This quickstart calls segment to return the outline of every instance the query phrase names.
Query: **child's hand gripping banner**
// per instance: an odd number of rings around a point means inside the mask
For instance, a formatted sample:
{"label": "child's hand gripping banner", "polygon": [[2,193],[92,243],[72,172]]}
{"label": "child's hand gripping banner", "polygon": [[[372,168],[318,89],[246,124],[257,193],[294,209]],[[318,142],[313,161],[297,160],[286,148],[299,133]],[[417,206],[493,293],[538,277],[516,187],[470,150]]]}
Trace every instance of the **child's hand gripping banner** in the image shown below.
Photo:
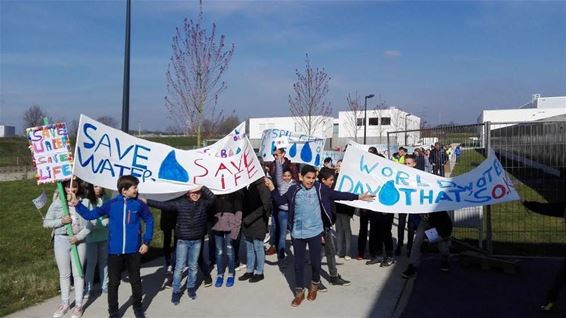
{"label": "child's hand gripping banner", "polygon": [[66,126],[64,122],[36,127],[27,128],[26,132],[30,145],[29,147],[33,155],[33,163],[37,170],[36,176],[38,184],[49,183],[70,179],[72,175],[72,169],[73,159]]}
{"label": "child's hand gripping banner", "polygon": [[[260,144],[259,153],[264,161],[274,161],[273,152],[279,148],[286,148],[286,157],[295,163],[301,163],[316,166],[322,166],[324,158],[322,157],[325,144],[325,138],[309,137],[306,135],[293,132],[288,130],[276,129],[269,129],[263,131],[262,139]],[[287,139],[287,142],[286,142],[282,139]]]}
{"label": "child's hand gripping banner", "polygon": [[116,189],[117,179],[123,175],[133,175],[140,179],[139,192],[150,198],[158,200],[166,200],[180,195],[201,185],[205,185],[216,194],[231,193],[244,187],[265,175],[250,143],[247,138],[240,138],[232,147],[241,148],[240,153],[224,158],[211,155],[219,152],[220,148],[209,147],[209,152],[205,152],[201,149],[193,150],[181,150],[165,145],[133,137],[121,131],[102,124],[86,116],[81,115],[79,126],[75,153],[74,174],[86,181],[110,189]]}
{"label": "child's hand gripping banner", "polygon": [[373,202],[355,201],[339,201],[340,203],[356,207],[375,211],[393,213],[423,213],[440,211],[455,210],[467,207],[496,204],[520,199],[518,194],[494,152],[490,151],[488,158],[470,172],[453,178],[444,178],[393,162],[387,159],[366,152],[356,147],[348,147],[342,165],[340,174],[336,184],[336,190],[360,194],[368,192],[377,196]]}

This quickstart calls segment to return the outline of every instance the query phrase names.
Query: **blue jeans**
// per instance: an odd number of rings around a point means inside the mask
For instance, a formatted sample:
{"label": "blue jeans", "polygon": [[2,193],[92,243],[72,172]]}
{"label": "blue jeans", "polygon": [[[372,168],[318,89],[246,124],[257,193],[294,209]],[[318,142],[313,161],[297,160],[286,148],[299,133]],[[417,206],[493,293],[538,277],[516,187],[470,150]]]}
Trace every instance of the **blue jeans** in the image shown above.
{"label": "blue jeans", "polygon": [[235,257],[231,238],[230,237],[230,232],[224,232],[214,231],[214,235],[216,251],[217,275],[219,276],[223,276],[225,271],[225,266],[226,266],[224,258],[224,245],[226,248],[226,254],[228,261],[228,271],[230,275],[235,275]]}
{"label": "blue jeans", "polygon": [[250,238],[246,238],[246,243],[247,261],[246,268],[247,266],[246,272],[253,273],[258,275],[263,274],[264,270],[265,256],[265,252],[263,246],[263,240],[255,240]]}
{"label": "blue jeans", "polygon": [[288,215],[289,215],[288,211],[282,210],[277,211],[277,225],[275,235],[277,238],[277,245],[278,257],[280,258],[285,255],[284,252],[285,252],[286,244],[285,245],[286,240],[288,220]]}
{"label": "blue jeans", "polygon": [[172,285],[174,293],[180,293],[181,287],[182,273],[188,257],[188,267],[189,267],[187,283],[187,288],[195,288],[198,270],[198,259],[200,254],[201,244],[201,239],[193,240],[183,240],[179,239],[177,242],[176,251],[176,263],[174,272]]}

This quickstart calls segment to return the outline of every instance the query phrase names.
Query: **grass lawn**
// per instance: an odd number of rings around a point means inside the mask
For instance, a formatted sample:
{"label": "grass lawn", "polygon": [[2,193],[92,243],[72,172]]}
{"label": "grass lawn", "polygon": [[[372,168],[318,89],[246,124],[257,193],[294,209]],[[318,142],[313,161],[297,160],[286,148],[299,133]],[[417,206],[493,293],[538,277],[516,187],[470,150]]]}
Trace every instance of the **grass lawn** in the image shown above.
{"label": "grass lawn", "polygon": [[[31,200],[36,197],[44,190],[51,199],[56,185],[46,185],[38,186],[33,179],[24,181],[0,182],[0,223],[2,228],[0,235],[0,317],[42,301],[59,294],[58,272],[54,257],[50,235],[51,231],[42,227],[42,220]],[[154,211],[155,224],[154,237],[149,255],[145,259],[155,258],[161,255],[162,233],[159,229],[160,212]],[[42,210],[42,215],[47,212],[48,204]]]}
{"label": "grass lawn", "polygon": [[[526,209],[519,201],[492,205],[492,220],[494,253],[525,255],[554,255],[558,250],[554,247],[555,245],[564,247],[566,243],[566,237],[563,219],[539,215]],[[472,149],[466,149],[454,169],[452,177],[469,171],[481,163],[484,159],[483,155]],[[545,202],[544,198],[537,190],[530,187],[520,181],[514,176],[508,172],[520,196],[525,199]],[[477,240],[477,230],[454,228],[454,237],[467,240],[471,239]],[[485,226],[485,207],[484,209],[484,230]],[[548,245],[547,249],[544,244]]]}

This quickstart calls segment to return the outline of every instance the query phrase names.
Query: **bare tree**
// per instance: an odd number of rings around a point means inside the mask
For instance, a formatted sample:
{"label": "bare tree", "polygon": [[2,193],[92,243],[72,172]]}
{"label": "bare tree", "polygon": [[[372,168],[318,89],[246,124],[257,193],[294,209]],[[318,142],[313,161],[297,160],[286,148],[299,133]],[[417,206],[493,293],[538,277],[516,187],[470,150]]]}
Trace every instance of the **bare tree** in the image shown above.
{"label": "bare tree", "polygon": [[[360,97],[357,91],[353,94],[349,93],[346,99],[347,101],[348,112],[346,116],[346,125],[351,136],[353,136],[355,142],[357,142],[360,124],[360,120],[363,120],[363,113],[364,108]],[[361,123],[363,126],[363,121]]]}
{"label": "bare tree", "polygon": [[23,115],[23,119],[24,127],[26,128],[30,127],[34,127],[43,125],[43,118],[45,117],[49,117],[47,113],[43,111],[39,105],[32,105],[25,111]]}
{"label": "bare tree", "polygon": [[117,121],[117,120],[112,117],[108,116],[100,116],[95,120],[105,125],[118,129],[119,125]]}
{"label": "bare tree", "polygon": [[291,114],[300,126],[308,136],[313,136],[317,128],[325,124],[326,119],[323,116],[331,116],[332,110],[329,102],[325,99],[328,92],[328,83],[331,78],[326,72],[324,68],[320,69],[318,68],[314,69],[312,68],[308,54],[306,54],[305,63],[305,69],[303,74],[298,69],[296,70],[297,80],[293,85],[293,94],[289,96],[289,106]]}
{"label": "bare tree", "polygon": [[240,124],[240,120],[236,114],[235,110],[233,110],[230,116],[227,117],[223,119],[222,123],[220,124],[218,128],[218,132],[223,135],[230,133],[232,130]]}
{"label": "bare tree", "polygon": [[234,44],[227,47],[225,43],[225,36],[221,35],[217,42],[216,33],[216,26],[213,22],[210,33],[204,26],[203,10],[202,1],[200,1],[200,10],[196,21],[185,19],[182,29],[176,28],[176,33],[172,40],[172,47],[173,53],[170,59],[166,76],[168,93],[164,100],[171,117],[182,127],[191,125],[191,130],[197,134],[197,143],[201,145],[201,131],[204,118],[214,121],[219,118],[206,115],[215,114],[213,110],[217,106],[218,97],[227,87],[226,83],[220,79],[227,69],[235,48]]}

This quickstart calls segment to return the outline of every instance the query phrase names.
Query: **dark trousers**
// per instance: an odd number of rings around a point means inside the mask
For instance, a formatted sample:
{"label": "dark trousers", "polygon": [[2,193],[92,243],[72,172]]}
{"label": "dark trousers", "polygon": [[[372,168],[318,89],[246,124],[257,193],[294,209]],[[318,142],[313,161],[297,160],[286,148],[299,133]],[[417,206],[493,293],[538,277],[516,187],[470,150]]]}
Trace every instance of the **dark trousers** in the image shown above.
{"label": "dark trousers", "polygon": [[[173,235],[174,230],[173,228],[170,228],[163,230],[163,249],[166,267],[167,267],[173,264],[171,256],[173,250],[175,250],[176,244],[177,239],[176,239],[172,241]],[[172,248],[171,244],[173,241],[173,246]]]}
{"label": "dark trousers", "polygon": [[329,273],[331,277],[337,277],[338,273],[336,263],[336,251],[332,238],[331,230],[329,229],[325,229],[324,232],[324,239],[325,241],[324,250],[327,261],[327,264],[329,269]]}
{"label": "dark trousers", "polygon": [[369,254],[370,258],[375,258],[380,255],[381,255],[382,247],[380,240],[380,231],[382,226],[378,223],[382,222],[380,217],[381,213],[377,212],[368,212],[369,216],[370,229],[369,238]]}
{"label": "dark trousers", "polygon": [[121,280],[121,273],[125,264],[127,270],[132,292],[133,306],[134,312],[143,312],[142,301],[143,290],[140,273],[141,254],[137,253],[114,255],[110,254],[108,257],[108,273],[109,277],[108,292],[108,308],[109,314],[114,314],[119,311],[118,300],[118,290]]}
{"label": "dark trousers", "polygon": [[407,222],[408,216],[410,215],[401,213],[397,215],[399,216],[397,236],[398,240],[397,245],[397,249],[400,251],[404,241],[404,232],[406,225],[408,230],[407,243],[407,251],[410,252],[413,242],[415,230],[415,226],[410,222]]}
{"label": "dark trousers", "polygon": [[299,289],[304,288],[306,285],[304,281],[304,263],[306,248],[308,244],[312,274],[312,281],[316,283],[320,283],[321,259],[321,234],[314,237],[306,239],[292,239],[293,248],[295,259],[294,265],[295,275],[295,288]]}
{"label": "dark trousers", "polygon": [[358,236],[358,256],[363,257],[364,257],[365,253],[365,249],[367,240],[368,233],[369,215],[370,212],[368,210],[360,209],[359,212],[360,226]]}
{"label": "dark trousers", "polygon": [[[380,256],[382,253],[382,247],[385,246],[385,252],[387,257],[393,257],[393,246],[392,233],[391,233],[393,221],[394,214],[390,213],[384,213],[374,212],[376,221],[375,222],[377,226],[377,231],[376,235],[377,239],[377,252],[376,256]],[[373,223],[372,225],[371,225],[373,230]]]}
{"label": "dark trousers", "polygon": [[433,174],[436,175],[444,177],[445,175],[445,170],[444,165],[439,165],[435,164],[434,166],[433,164]]}
{"label": "dark trousers", "polygon": [[561,268],[557,275],[555,280],[550,290],[548,291],[547,296],[547,302],[555,302],[558,298],[560,291],[566,282],[566,257],[563,261],[562,267]]}

